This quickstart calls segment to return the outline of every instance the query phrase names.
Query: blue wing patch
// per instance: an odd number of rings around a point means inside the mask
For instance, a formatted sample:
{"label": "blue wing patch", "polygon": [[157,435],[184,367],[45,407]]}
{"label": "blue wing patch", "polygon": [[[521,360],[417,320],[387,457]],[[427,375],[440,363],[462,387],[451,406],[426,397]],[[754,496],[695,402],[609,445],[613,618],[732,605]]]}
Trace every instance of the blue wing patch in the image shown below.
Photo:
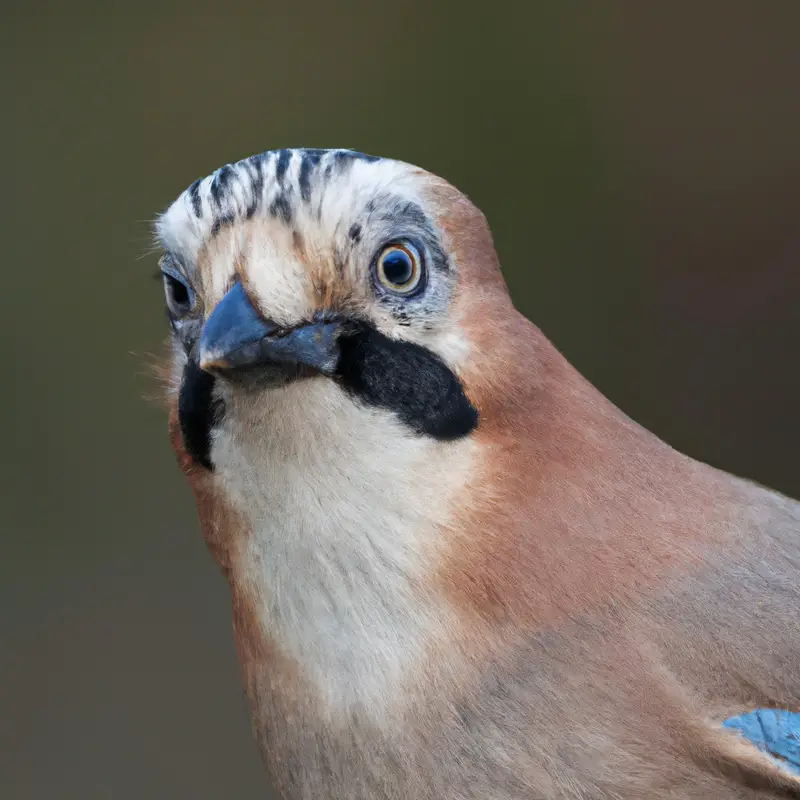
{"label": "blue wing patch", "polygon": [[784,762],[785,766],[800,774],[800,713],[776,710],[760,709],[755,711],[729,719],[724,723],[725,727],[736,729],[763,751]]}

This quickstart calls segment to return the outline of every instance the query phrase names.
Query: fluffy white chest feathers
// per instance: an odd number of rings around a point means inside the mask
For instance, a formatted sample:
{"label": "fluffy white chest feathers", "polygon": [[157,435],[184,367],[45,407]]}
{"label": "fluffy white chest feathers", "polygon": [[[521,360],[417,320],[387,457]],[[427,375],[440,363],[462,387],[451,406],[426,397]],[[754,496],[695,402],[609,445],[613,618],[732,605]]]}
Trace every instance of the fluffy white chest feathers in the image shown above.
{"label": "fluffy white chest feathers", "polygon": [[334,708],[359,708],[377,713],[393,698],[393,687],[421,657],[427,643],[447,628],[443,603],[436,601],[432,581],[446,540],[453,511],[448,498],[468,480],[476,454],[474,441],[443,443],[412,434],[385,411],[361,407],[327,378],[313,378],[264,392],[225,391],[226,414],[214,437],[212,453],[219,485],[250,528],[238,562],[259,600],[258,614],[264,629],[306,672]]}

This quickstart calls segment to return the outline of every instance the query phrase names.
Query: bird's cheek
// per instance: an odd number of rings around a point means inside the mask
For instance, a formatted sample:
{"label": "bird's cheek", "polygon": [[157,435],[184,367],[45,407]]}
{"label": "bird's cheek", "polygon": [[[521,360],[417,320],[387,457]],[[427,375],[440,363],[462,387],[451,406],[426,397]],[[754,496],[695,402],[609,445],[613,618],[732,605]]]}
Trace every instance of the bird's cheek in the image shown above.
{"label": "bird's cheek", "polygon": [[187,477],[193,493],[203,535],[210,552],[227,577],[230,573],[234,543],[240,539],[244,529],[244,523],[214,488],[212,473],[197,464],[184,446],[178,412],[177,403],[173,403],[170,409],[169,420],[169,433],[171,443],[181,469]]}

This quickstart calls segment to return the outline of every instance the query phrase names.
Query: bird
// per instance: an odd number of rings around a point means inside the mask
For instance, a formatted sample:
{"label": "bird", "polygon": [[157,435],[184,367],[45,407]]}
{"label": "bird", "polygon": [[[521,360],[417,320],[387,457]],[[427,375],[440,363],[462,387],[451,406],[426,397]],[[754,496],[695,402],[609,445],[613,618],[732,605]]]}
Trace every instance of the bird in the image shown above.
{"label": "bird", "polygon": [[439,176],[408,163],[348,149],[277,149],[228,164],[190,185],[158,217],[155,225],[169,326],[167,397],[171,446],[193,492],[203,536],[230,587],[233,635],[254,733],[270,779],[285,798],[467,800],[800,798],[799,775],[723,723],[755,708],[800,711],[800,503],[776,491],[702,463],[676,450],[630,418],[583,377],[511,300],[486,217],[468,197]]}

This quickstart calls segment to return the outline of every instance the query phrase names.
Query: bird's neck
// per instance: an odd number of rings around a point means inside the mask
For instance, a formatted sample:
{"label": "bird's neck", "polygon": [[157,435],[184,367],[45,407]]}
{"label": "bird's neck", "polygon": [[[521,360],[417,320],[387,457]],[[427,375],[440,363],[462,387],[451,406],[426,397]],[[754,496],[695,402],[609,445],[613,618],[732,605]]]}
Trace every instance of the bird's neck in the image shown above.
{"label": "bird's neck", "polygon": [[266,404],[245,397],[229,399],[230,413],[218,432],[213,452],[218,486],[230,501],[246,530],[233,561],[231,579],[235,591],[247,591],[256,629],[299,668],[331,706],[378,708],[393,697],[396,686],[448,624],[435,594],[437,578],[453,519],[464,509],[452,507],[474,473],[479,453],[472,439],[443,443],[409,432],[389,414],[360,407],[328,381],[320,379],[275,390]]}

